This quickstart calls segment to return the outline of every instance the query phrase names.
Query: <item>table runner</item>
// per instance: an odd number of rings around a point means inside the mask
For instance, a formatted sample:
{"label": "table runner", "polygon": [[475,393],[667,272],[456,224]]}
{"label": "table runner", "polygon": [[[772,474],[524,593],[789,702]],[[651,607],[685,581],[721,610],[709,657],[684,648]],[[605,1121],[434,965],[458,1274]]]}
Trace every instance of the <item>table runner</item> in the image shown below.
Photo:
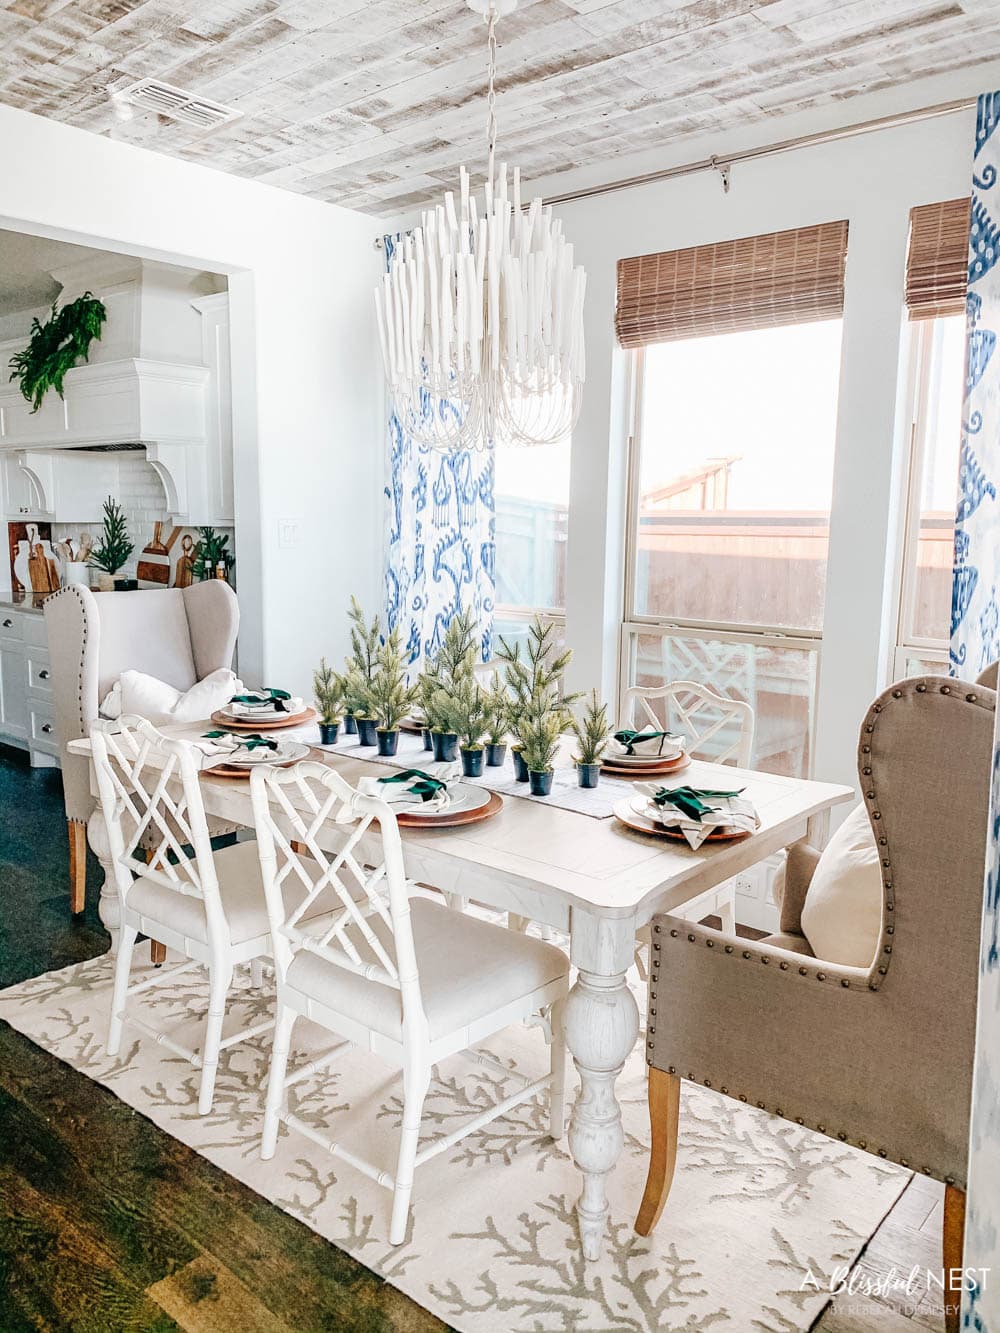
{"label": "table runner", "polygon": [[[481,777],[461,780],[483,786],[502,795],[531,800],[601,819],[611,818],[615,804],[623,798],[635,794],[632,782],[601,775],[598,788],[588,789],[579,787],[576,770],[568,750],[557,761],[551,794],[544,797],[532,796],[527,782],[518,782],[515,777],[512,757],[508,748],[504,766],[495,768],[485,767]],[[375,747],[361,747],[356,736],[341,734],[336,745],[324,746],[317,744],[315,723],[281,733],[283,737],[294,738],[326,752],[353,759],[361,759],[397,768],[417,767],[434,776],[460,768],[460,760],[445,764],[434,763],[431,752],[424,749],[421,734],[400,732],[397,755],[391,758],[379,756]]]}

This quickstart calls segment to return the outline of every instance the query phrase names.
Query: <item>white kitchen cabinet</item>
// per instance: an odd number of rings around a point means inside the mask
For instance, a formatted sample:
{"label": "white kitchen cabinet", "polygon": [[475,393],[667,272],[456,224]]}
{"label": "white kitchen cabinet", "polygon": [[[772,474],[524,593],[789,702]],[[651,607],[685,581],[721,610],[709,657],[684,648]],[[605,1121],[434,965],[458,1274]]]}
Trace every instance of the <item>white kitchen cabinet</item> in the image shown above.
{"label": "white kitchen cabinet", "polygon": [[16,453],[8,453],[0,456],[0,477],[2,477],[3,511],[9,519],[17,520],[24,517],[51,518],[51,515],[44,511],[38,488],[30,472],[21,467]]}
{"label": "white kitchen cabinet", "polygon": [[190,302],[202,316],[202,359],[209,372],[204,461],[204,480],[201,507],[189,520],[195,524],[230,527],[234,524],[233,450],[229,307],[228,291],[198,298]]}
{"label": "white kitchen cabinet", "polygon": [[29,728],[29,715],[24,645],[13,645],[0,638],[0,738],[21,741],[27,740]]}
{"label": "white kitchen cabinet", "polygon": [[55,728],[51,681],[51,672],[44,618],[36,612],[25,611],[0,603],[0,742],[28,749],[33,766],[52,766],[57,762],[58,742]]}

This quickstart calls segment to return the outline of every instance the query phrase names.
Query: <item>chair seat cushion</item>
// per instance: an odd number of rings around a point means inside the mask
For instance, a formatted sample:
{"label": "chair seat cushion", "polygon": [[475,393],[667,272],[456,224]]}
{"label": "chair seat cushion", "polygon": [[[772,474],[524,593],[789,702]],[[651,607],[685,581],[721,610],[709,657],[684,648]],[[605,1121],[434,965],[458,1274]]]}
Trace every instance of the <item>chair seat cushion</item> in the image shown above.
{"label": "chair seat cushion", "polygon": [[794,932],[780,932],[766,937],[761,941],[762,945],[772,948],[776,948],[810,957],[815,957],[805,936]]}
{"label": "chair seat cushion", "polygon": [[[222,903],[233,944],[237,945],[270,933],[256,841],[238,843],[215,852],[214,859]],[[134,881],[128,895],[129,908],[152,922],[156,922],[191,939],[204,943],[208,941],[206,914],[202,899],[183,894],[145,877],[140,877]],[[320,894],[304,920],[312,920],[340,905],[330,889]],[[293,895],[303,896],[301,882],[290,877],[285,882],[286,909],[291,912]],[[313,863],[301,857],[301,863],[307,871]]]}
{"label": "chair seat cushion", "polygon": [[[569,962],[561,950],[542,941],[450,909],[426,898],[411,898],[411,921],[423,1002],[431,1041],[456,1031],[568,974]],[[308,950],[299,950],[289,966],[286,978],[288,986],[389,1038],[402,1040],[401,994],[396,988],[364,978]],[[389,929],[380,920],[372,923],[384,944],[390,944]]]}
{"label": "chair seat cushion", "polygon": [[883,893],[879,855],[865,805],[859,804],[836,831],[820,857],[806,893],[801,915],[801,928],[815,956],[830,962],[855,967],[869,967],[873,961],[880,939]]}

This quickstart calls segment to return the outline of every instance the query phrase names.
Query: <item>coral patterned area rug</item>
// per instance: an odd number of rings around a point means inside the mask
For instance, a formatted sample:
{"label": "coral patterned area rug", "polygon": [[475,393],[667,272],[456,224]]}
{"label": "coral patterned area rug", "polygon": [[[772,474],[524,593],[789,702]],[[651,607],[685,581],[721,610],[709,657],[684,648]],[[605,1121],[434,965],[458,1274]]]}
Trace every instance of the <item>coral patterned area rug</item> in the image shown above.
{"label": "coral patterned area rug", "polygon": [[[213,1114],[197,1116],[197,1071],[127,1027],[121,1054],[113,1060],[104,1051],[113,964],[106,956],[28,981],[0,993],[0,1018],[69,1065],[102,1084],[166,1131],[347,1252],[458,1330],[662,1333],[683,1329],[791,1332],[808,1329],[829,1298],[826,1289],[836,1273],[849,1267],[908,1181],[908,1172],[701,1088],[684,1084],[679,1161],[670,1199],[654,1236],[643,1240],[631,1229],[647,1170],[648,1135],[643,1064],[637,1049],[619,1082],[625,1125],[625,1151],[610,1185],[611,1225],[603,1259],[590,1265],[581,1258],[573,1210],[580,1185],[564,1144],[547,1138],[545,1111],[529,1102],[417,1170],[411,1233],[398,1249],[386,1244],[391,1193],[284,1127],[275,1159],[264,1164],[258,1152],[269,1036],[232,1048],[222,1057]],[[399,1077],[373,1056],[352,1051],[325,1073],[290,1090],[295,1113],[392,1172],[401,1109]],[[514,1089],[493,1071],[462,1056],[441,1065],[426,1104],[425,1133],[436,1137]],[[196,1047],[207,1002],[207,979],[195,970],[139,997],[159,1027],[179,1024],[181,1039]],[[490,1041],[489,1048],[512,1068],[534,1077],[547,1069],[547,1050],[539,1028],[515,1028]],[[242,979],[225,1030],[262,1020],[272,1001]],[[331,1044],[325,1032],[301,1020],[295,1029],[293,1062],[310,1060]]]}

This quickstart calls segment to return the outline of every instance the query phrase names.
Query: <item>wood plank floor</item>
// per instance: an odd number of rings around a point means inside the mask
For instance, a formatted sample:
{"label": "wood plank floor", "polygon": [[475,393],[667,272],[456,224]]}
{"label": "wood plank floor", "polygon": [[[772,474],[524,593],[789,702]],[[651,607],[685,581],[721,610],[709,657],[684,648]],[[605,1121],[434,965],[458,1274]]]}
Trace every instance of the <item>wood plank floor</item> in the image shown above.
{"label": "wood plank floor", "polygon": [[[182,1329],[192,1333],[333,1333],[429,1333],[446,1327],[366,1268],[163,1132],[104,1089],[0,1023],[0,1333],[45,1330],[91,1333]],[[99,869],[91,862],[87,911],[75,921],[68,916],[65,828],[58,772],[29,769],[22,755],[0,746],[0,987],[105,952],[108,941],[95,912]],[[856,1266],[858,1280],[940,1265],[941,1192],[933,1183],[915,1179],[884,1221]],[[814,1327],[824,1333],[915,1333],[944,1326],[939,1307],[921,1285],[909,1311],[898,1300],[845,1296],[832,1303]]]}

